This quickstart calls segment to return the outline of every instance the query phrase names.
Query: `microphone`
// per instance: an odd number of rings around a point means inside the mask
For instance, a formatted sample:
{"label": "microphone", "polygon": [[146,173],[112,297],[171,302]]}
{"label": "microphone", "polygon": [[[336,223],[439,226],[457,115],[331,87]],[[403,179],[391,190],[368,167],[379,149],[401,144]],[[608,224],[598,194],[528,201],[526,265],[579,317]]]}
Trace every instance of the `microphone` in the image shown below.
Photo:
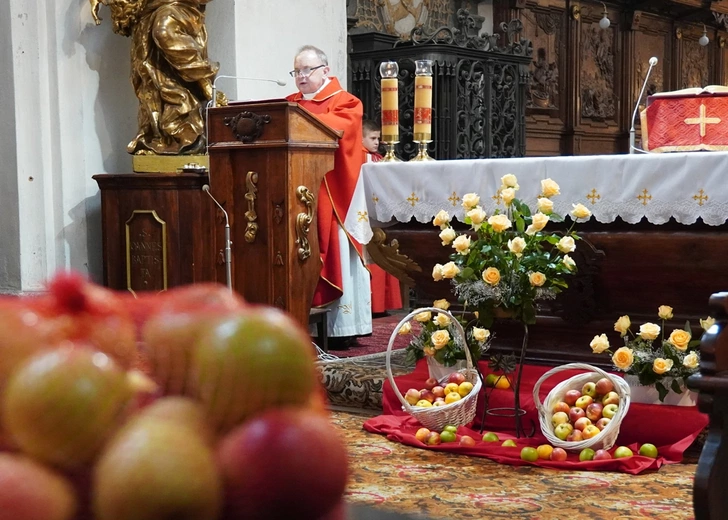
{"label": "microphone", "polygon": [[218,75],[213,82],[212,91],[212,99],[209,104],[213,108],[217,106],[216,104],[217,82],[220,78],[254,81],[273,82],[280,86],[285,86],[287,85],[286,81],[273,79],[262,78],[242,77],[226,75]]}
{"label": "microphone", "polygon": [[226,244],[225,248],[226,280],[228,289],[232,292],[231,258],[231,247],[232,243],[230,235],[230,227],[228,214],[223,207],[210,192],[210,188],[208,184],[202,185],[202,191],[206,192],[208,195],[222,212],[225,218],[225,240]]}
{"label": "microphone", "polygon": [[650,74],[653,68],[658,62],[658,57],[651,57],[649,60],[649,67],[641,90],[632,116],[631,127],[629,133],[629,153],[633,154],[637,151],[644,152],[644,150],[637,150],[635,146],[635,121],[641,100],[647,85]]}

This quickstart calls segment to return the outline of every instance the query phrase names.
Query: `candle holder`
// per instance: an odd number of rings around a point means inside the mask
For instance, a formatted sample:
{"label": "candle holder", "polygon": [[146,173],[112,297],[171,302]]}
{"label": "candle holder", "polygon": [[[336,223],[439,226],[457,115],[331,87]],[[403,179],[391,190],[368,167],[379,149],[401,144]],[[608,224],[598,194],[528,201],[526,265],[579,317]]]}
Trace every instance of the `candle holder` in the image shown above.
{"label": "candle holder", "polygon": [[386,153],[381,162],[402,162],[394,153],[394,147],[399,141],[399,119],[398,90],[398,79],[399,67],[397,63],[393,61],[388,61],[380,63],[381,87],[381,141],[386,145]]}
{"label": "candle holder", "polygon": [[410,160],[415,161],[432,161],[434,159],[428,155],[427,148],[428,143],[432,142],[431,133],[433,79],[432,74],[432,60],[422,59],[424,60],[415,60],[415,84],[413,141],[418,144],[418,154]]}

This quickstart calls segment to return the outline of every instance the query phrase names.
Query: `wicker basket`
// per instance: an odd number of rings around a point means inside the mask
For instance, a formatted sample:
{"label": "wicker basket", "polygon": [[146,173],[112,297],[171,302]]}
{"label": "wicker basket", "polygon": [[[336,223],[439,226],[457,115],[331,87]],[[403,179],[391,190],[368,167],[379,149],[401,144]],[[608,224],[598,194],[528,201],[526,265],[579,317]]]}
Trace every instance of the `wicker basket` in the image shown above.
{"label": "wicker basket", "polygon": [[[416,419],[424,426],[432,430],[440,431],[447,425],[453,425],[457,426],[469,424],[475,418],[477,398],[482,386],[478,373],[473,367],[473,361],[469,350],[466,346],[466,336],[461,324],[449,312],[433,307],[417,308],[400,321],[391,334],[386,354],[386,365],[387,375],[395,394],[402,404],[402,409]],[[452,324],[450,330],[455,332],[454,339],[462,346],[465,353],[467,365],[465,369],[457,370],[463,373],[467,381],[473,383],[473,388],[470,393],[458,401],[442,406],[425,408],[410,405],[404,398],[396,384],[391,368],[391,354],[393,345],[401,327],[416,315],[426,311],[444,314],[450,318]],[[444,384],[449,376],[444,376],[439,381]]]}
{"label": "wicker basket", "polygon": [[[543,434],[553,446],[560,447],[568,451],[580,451],[585,448],[600,449],[610,449],[615,443],[619,433],[620,424],[628,411],[630,403],[630,387],[623,378],[609,374],[592,365],[579,363],[571,363],[554,368],[542,375],[533,388],[533,399],[539,415],[540,427]],[[573,389],[581,390],[584,384],[591,381],[595,382],[602,378],[608,378],[614,385],[614,391],[620,395],[620,401],[618,411],[605,428],[596,436],[586,440],[571,442],[562,440],[554,435],[551,420],[553,407],[557,402],[562,401],[566,392]],[[542,404],[539,395],[541,384],[550,377],[558,373],[575,369],[587,371],[585,373],[576,375],[557,384],[549,393]]]}

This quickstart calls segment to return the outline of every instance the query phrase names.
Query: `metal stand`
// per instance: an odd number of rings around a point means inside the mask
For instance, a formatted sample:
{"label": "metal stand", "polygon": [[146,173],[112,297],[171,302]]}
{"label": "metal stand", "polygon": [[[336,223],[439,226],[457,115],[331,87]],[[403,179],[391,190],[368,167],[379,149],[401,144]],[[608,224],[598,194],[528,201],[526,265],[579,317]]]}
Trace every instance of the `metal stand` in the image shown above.
{"label": "metal stand", "polygon": [[418,147],[418,154],[410,160],[410,162],[415,161],[433,161],[436,160],[428,155],[427,149],[427,144],[433,141],[429,140],[427,141],[417,141]]}
{"label": "metal stand", "polygon": [[386,153],[381,162],[402,162],[394,153],[394,146],[400,141],[396,140],[391,141],[384,141],[386,148]]}

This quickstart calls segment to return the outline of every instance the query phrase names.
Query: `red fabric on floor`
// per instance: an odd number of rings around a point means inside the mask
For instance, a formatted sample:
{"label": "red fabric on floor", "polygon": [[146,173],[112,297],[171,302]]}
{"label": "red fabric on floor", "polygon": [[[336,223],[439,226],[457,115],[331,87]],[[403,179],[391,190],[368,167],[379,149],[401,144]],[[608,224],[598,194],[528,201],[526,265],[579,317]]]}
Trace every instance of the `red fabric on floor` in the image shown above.
{"label": "red fabric on floor", "polygon": [[[368,420],[363,427],[368,431],[385,435],[391,440],[417,447],[484,457],[503,463],[518,465],[532,464],[545,467],[581,470],[618,471],[635,474],[648,470],[655,470],[663,464],[681,462],[683,454],[708,423],[708,416],[699,412],[696,407],[682,407],[663,405],[649,405],[631,402],[630,409],[620,425],[620,432],[612,452],[618,446],[629,446],[636,455],[629,458],[582,462],[578,460],[578,453],[569,453],[568,459],[563,462],[544,460],[529,463],[520,459],[520,450],[525,446],[536,446],[549,443],[541,432],[536,409],[532,395],[533,387],[538,380],[550,367],[526,365],[523,371],[520,396],[522,408],[527,412],[521,422],[528,433],[535,425],[535,436],[515,438],[514,418],[495,418],[487,415],[483,431],[498,431],[500,442],[489,443],[480,442],[481,436],[479,426],[485,400],[483,392],[479,397],[478,411],[472,428],[460,427],[457,435],[469,435],[479,442],[473,447],[463,447],[455,443],[427,446],[415,439],[414,435],[421,426],[419,422],[401,409],[401,405],[388,381],[384,383],[383,415]],[[413,373],[398,377],[394,379],[400,392],[405,393],[408,388],[421,388],[428,376],[426,363],[420,362]],[[513,391],[488,388],[489,408],[502,407],[513,407]],[[541,385],[540,400],[545,399],[549,391],[561,381],[580,372],[575,371],[556,374]],[[658,447],[659,457],[654,459],[637,455],[641,443],[651,443]],[[501,442],[513,438],[517,442],[518,448],[501,447]],[[480,367],[487,374],[487,365],[481,362]]]}

